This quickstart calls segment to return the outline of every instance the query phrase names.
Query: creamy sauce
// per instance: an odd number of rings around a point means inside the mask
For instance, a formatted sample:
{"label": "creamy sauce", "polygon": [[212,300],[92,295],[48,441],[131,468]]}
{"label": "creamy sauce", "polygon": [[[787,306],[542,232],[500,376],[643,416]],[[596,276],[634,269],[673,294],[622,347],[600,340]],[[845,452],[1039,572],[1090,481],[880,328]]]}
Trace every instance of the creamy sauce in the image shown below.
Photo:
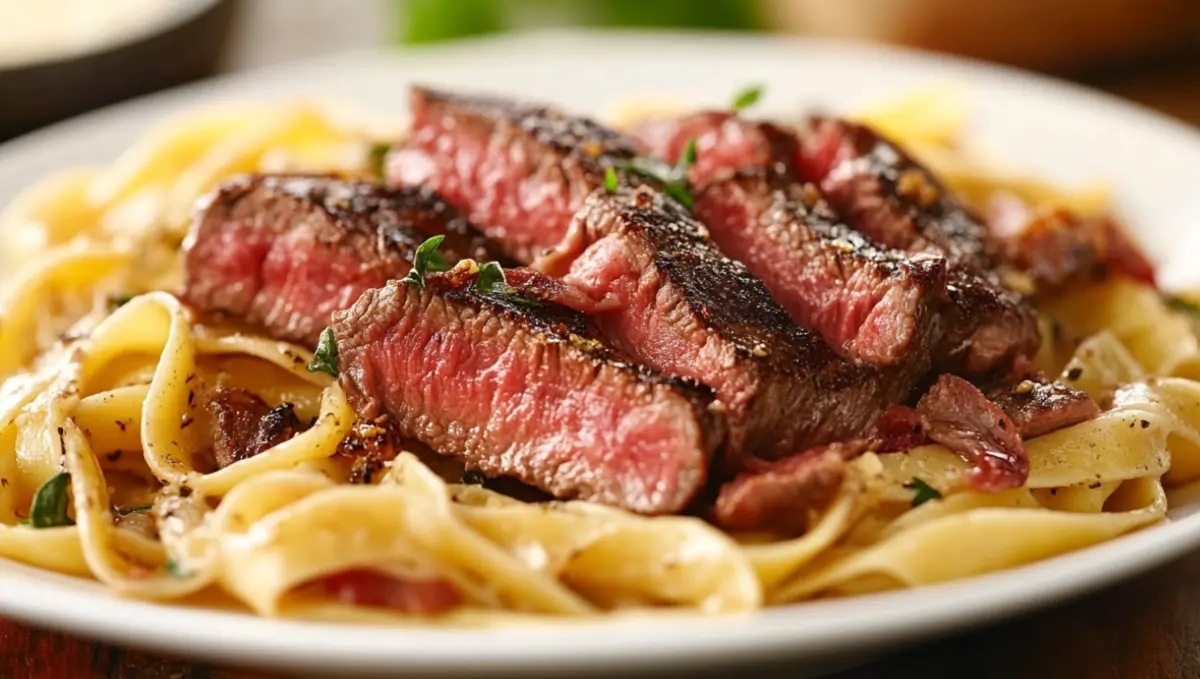
{"label": "creamy sauce", "polygon": [[181,5],[181,0],[0,0],[0,68],[53,59],[87,52],[102,46],[133,38]]}

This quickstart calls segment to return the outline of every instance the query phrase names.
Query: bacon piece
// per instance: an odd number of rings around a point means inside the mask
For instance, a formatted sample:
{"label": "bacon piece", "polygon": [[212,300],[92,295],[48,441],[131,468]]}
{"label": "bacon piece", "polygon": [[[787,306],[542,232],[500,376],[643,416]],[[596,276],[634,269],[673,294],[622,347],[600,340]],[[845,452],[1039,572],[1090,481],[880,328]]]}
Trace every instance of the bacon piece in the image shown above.
{"label": "bacon piece", "polygon": [[930,438],[955,452],[975,466],[974,485],[981,490],[994,492],[1022,486],[1028,477],[1029,463],[1018,426],[1013,419],[968,381],[945,373],[918,403],[917,408],[923,426]]}
{"label": "bacon piece", "polygon": [[408,579],[372,570],[361,569],[344,571],[323,577],[320,582],[326,595],[347,604],[394,609],[412,615],[437,615],[453,610],[463,603],[462,597],[452,584],[444,579]]}

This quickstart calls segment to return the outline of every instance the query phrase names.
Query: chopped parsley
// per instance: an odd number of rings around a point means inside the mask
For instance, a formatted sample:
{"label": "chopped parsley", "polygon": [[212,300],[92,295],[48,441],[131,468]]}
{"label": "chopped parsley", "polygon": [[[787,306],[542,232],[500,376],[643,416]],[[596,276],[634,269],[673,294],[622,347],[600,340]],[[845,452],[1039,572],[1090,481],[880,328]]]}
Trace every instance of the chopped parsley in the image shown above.
{"label": "chopped parsley", "polygon": [[371,146],[368,153],[367,166],[369,171],[373,177],[382,180],[385,174],[385,165],[386,157],[392,146],[387,143],[376,143]]}
{"label": "chopped parsley", "polygon": [[136,513],[148,511],[152,509],[152,505],[141,505],[125,508],[120,508],[115,512],[120,516],[125,516]]}
{"label": "chopped parsley", "polygon": [[417,248],[414,258],[412,269],[403,280],[416,285],[421,289],[425,288],[425,276],[427,272],[447,271],[450,267],[448,263],[437,251],[444,240],[445,235],[437,235],[426,240]]}
{"label": "chopped parsley", "polygon": [[690,181],[687,176],[687,171],[697,161],[697,148],[695,139],[690,139],[676,164],[673,168],[656,159],[638,156],[630,160],[626,166],[630,170],[656,181],[662,185],[663,193],[690,210],[693,204]]}
{"label": "chopped parsley", "polygon": [[472,285],[472,289],[485,293],[504,292],[508,290],[507,282],[502,268],[497,262],[489,262],[480,266],[477,278]]}
{"label": "chopped parsley", "polygon": [[604,186],[607,193],[614,193],[618,187],[618,177],[615,168],[609,165],[605,170]]}
{"label": "chopped parsley", "polygon": [[124,294],[119,295],[113,295],[108,298],[107,303],[108,310],[111,312],[123,306],[133,299],[135,295]]}
{"label": "chopped parsley", "polygon": [[188,577],[190,574],[188,570],[182,566],[179,562],[174,559],[167,559],[163,565],[164,569],[172,576],[178,578]]}
{"label": "chopped parsley", "polygon": [[312,359],[307,366],[308,372],[323,372],[338,378],[338,352],[334,334],[332,328],[325,328],[320,335],[318,345]]}
{"label": "chopped parsley", "polygon": [[941,493],[937,490],[918,477],[913,477],[910,482],[904,484],[903,487],[915,491],[912,503],[912,507],[917,507],[930,500],[939,499],[942,497]]}
{"label": "chopped parsley", "polygon": [[65,472],[61,472],[44,483],[36,492],[32,501],[27,525],[33,528],[47,528],[74,525],[68,514],[68,491],[70,484],[70,475]]}
{"label": "chopped parsley", "polygon": [[754,85],[745,88],[737,92],[731,102],[732,108],[737,112],[754,105],[761,99],[764,89],[763,85]]}
{"label": "chopped parsley", "polygon": [[1183,298],[1175,296],[1164,297],[1165,304],[1171,309],[1185,313],[1195,317],[1200,317],[1200,305]]}

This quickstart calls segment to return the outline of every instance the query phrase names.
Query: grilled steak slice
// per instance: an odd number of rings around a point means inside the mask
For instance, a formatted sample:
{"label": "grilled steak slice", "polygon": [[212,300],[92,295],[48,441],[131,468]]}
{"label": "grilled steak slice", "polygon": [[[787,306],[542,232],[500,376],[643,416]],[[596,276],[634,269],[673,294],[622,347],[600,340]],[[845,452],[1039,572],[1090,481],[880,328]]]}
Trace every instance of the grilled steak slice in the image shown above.
{"label": "grilled steak slice", "polygon": [[256,395],[241,389],[218,388],[213,394],[208,406],[213,428],[213,457],[218,468],[223,468],[238,461],[252,457],[294,436],[302,427],[295,414],[293,405],[288,403],[272,408]]}
{"label": "grilled steak slice", "polygon": [[490,475],[512,476],[561,498],[577,497],[649,514],[672,513],[683,509],[705,484],[710,457],[723,438],[720,416],[709,408],[711,392],[685,380],[665,378],[630,363],[605,345],[582,314],[541,298],[538,291],[554,285],[533,285],[534,273],[511,272],[508,282],[513,292],[485,293],[471,289],[477,275],[462,265],[450,273],[427,275],[425,288],[399,281],[367,292],[348,310],[334,314],[341,380],[352,405],[365,420],[386,414],[399,435],[423,442],[439,454],[459,456],[469,468]]}
{"label": "grilled steak slice", "polygon": [[998,389],[989,393],[989,397],[1016,423],[1022,438],[1028,439],[1096,418],[1100,413],[1100,408],[1090,396],[1069,386],[1055,382],[1048,383],[1025,380],[1014,386]]}
{"label": "grilled steak slice", "polygon": [[1029,472],[1029,463],[1018,426],[1000,407],[986,398],[974,385],[959,377],[947,374],[942,376],[918,403],[917,408],[923,427],[929,438],[957,453],[975,466],[974,485],[981,490],[996,491],[1019,487],[1025,483]]}
{"label": "grilled steak slice", "polygon": [[1053,293],[1072,282],[1105,276],[1108,272],[1119,273],[1151,286],[1157,285],[1154,266],[1121,226],[1110,217],[1087,218],[1064,208],[1052,207],[1032,208],[1014,195],[1000,195],[993,198],[988,210],[988,224],[992,237],[999,242],[1006,263],[1027,275],[1038,293]]}
{"label": "grilled steak slice", "polygon": [[804,179],[818,183],[832,205],[850,225],[881,245],[910,252],[931,252],[944,255],[949,261],[949,330],[938,353],[942,358],[940,368],[972,375],[1021,373],[1040,344],[1034,309],[1002,285],[994,271],[999,259],[985,227],[932,176],[901,149],[865,126],[835,119],[817,118],[802,139],[799,170]]}
{"label": "grilled steak slice", "polygon": [[655,370],[697,380],[711,386],[729,410],[731,459],[736,461],[744,451],[771,458],[789,455],[822,443],[853,438],[869,428],[887,405],[907,396],[908,386],[888,380],[877,369],[842,359],[819,338],[792,323],[761,283],[741,264],[725,257],[704,237],[705,229],[680,206],[647,187],[593,193],[580,210],[562,247],[542,263],[551,270],[566,270],[564,282],[591,298],[588,312],[613,344]]}
{"label": "grilled steak slice", "polygon": [[817,332],[840,354],[878,366],[899,366],[896,376],[912,385],[930,367],[930,351],[940,332],[936,309],[944,288],[944,259],[934,256],[914,255],[878,248],[860,234],[837,222],[812,187],[786,181],[773,182],[766,171],[739,171],[734,177],[713,182],[695,198],[694,213],[708,228],[714,243],[727,255],[745,264],[767,287],[796,323]]}
{"label": "grilled steak slice", "polygon": [[766,122],[751,121],[729,112],[719,111],[702,111],[677,118],[647,121],[634,128],[630,133],[646,152],[674,164],[679,160],[688,144],[694,140],[696,144],[696,162],[689,168],[688,175],[694,185],[703,187],[714,181],[724,178],[737,169],[759,167],[788,172],[799,153],[798,141],[794,132]]}
{"label": "grilled steak slice", "polygon": [[740,474],[732,481],[722,486],[714,506],[714,520],[728,530],[771,530],[786,534],[798,534],[806,531],[814,513],[822,509],[834,498],[844,479],[844,462],[868,450],[870,446],[867,441],[859,440],[846,443],[838,442],[817,447],[797,455],[773,462],[751,460],[747,471]]}
{"label": "grilled steak slice", "polygon": [[589,193],[604,182],[605,167],[635,156],[635,149],[622,136],[588,119],[569,117],[551,108],[522,105],[503,99],[458,96],[418,87],[411,91],[413,133],[405,144],[391,153],[387,163],[387,177],[392,184],[430,186],[463,211],[489,235],[498,239],[516,260],[530,264],[542,251],[559,245],[572,216]]}
{"label": "grilled steak slice", "polygon": [[204,312],[229,316],[264,327],[271,336],[314,346],[321,330],[329,324],[331,312],[349,307],[362,292],[408,273],[416,246],[432,235],[445,234],[442,252],[447,258],[495,258],[485,239],[448,205],[426,188],[392,189],[377,185],[322,176],[285,175],[254,175],[224,183],[202,205],[184,247],[184,299]]}

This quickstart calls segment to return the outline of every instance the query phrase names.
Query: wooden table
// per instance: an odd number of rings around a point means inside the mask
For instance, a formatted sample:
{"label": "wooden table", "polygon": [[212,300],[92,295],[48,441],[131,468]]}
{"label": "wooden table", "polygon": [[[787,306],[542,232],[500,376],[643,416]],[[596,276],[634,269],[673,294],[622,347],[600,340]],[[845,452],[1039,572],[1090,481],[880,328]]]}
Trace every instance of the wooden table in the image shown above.
{"label": "wooden table", "polygon": [[[1049,610],[909,650],[861,668],[834,675],[838,679],[1005,679],[1019,677],[1134,679],[1168,679],[1200,677],[1200,551],[1174,563],[1090,597]],[[118,648],[0,620],[0,679],[280,679],[275,676],[174,660],[132,650]],[[1118,74],[1098,74],[1086,78],[1093,84],[1200,126],[1200,60],[1199,56]],[[789,676],[788,668],[778,666],[754,672],[754,676]]]}

